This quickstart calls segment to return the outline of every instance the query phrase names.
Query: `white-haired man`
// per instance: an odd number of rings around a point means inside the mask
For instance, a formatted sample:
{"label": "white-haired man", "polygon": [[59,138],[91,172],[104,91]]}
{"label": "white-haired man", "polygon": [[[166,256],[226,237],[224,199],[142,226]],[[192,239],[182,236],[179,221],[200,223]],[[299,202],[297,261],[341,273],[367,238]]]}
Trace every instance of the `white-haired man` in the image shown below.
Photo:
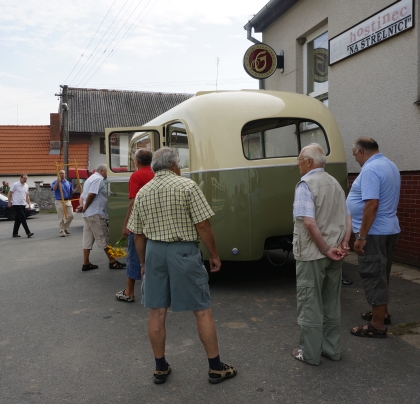
{"label": "white-haired man", "polygon": [[312,143],[302,149],[297,160],[302,177],[296,187],[293,211],[294,222],[293,250],[296,262],[298,323],[301,329],[298,347],[291,352],[296,359],[314,365],[319,365],[321,355],[333,360],[340,360],[341,349],[340,336],[340,302],[342,267],[342,260],[348,253],[348,243],[351,232],[351,217],[346,208],[346,201],[344,192],[337,180],[324,171],[326,157],[320,144]]}

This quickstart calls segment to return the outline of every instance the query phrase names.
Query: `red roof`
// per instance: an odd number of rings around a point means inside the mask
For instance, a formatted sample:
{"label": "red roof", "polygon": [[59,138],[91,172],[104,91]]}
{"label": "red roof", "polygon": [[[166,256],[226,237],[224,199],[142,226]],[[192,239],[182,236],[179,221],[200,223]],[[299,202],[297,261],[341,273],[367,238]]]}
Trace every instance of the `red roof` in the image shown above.
{"label": "red roof", "polygon": [[[56,162],[62,165],[63,159],[63,148],[61,148],[61,154],[49,154],[50,150],[50,126],[16,126],[9,125],[5,126],[0,126],[0,175],[12,175],[24,173],[31,174],[56,174]],[[87,168],[90,142],[90,137],[85,135],[71,134],[69,142],[69,164],[73,164],[75,159],[79,168]]]}

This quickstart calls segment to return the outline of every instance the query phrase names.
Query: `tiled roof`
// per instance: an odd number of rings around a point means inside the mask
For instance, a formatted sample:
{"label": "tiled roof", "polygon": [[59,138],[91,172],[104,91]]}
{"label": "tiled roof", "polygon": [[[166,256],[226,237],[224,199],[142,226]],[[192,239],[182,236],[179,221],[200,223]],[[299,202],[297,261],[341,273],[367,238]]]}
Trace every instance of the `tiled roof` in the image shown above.
{"label": "tiled roof", "polygon": [[68,88],[69,132],[103,133],[106,128],[118,127],[139,126],[153,119],[186,100],[192,97],[192,94],[181,94],[114,90],[92,89]]}
{"label": "tiled roof", "polygon": [[[56,174],[55,162],[62,164],[63,160],[63,154],[57,155],[50,155],[50,126],[0,126],[0,175],[12,175],[24,173],[33,174]],[[79,135],[71,135],[69,141],[69,163],[71,164],[76,160],[79,168],[86,168],[88,164],[90,137]]]}

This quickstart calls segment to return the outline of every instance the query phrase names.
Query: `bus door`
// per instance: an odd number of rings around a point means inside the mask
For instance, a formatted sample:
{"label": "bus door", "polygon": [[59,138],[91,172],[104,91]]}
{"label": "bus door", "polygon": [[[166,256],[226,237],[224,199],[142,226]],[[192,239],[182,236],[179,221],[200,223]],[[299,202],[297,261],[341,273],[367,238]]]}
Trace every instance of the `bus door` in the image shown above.
{"label": "bus door", "polygon": [[138,127],[106,129],[105,134],[106,148],[108,171],[108,217],[110,236],[110,242],[113,244],[121,238],[122,230],[123,225],[129,203],[128,194],[128,184],[131,174],[136,170],[135,157],[135,152],[139,149],[144,148],[153,152],[160,148],[165,141],[163,127],[151,127]]}
{"label": "bus door", "polygon": [[190,154],[189,149],[187,132],[184,124],[180,122],[176,122],[170,124],[166,126],[166,145],[174,149],[177,153],[180,159],[181,175],[186,177],[190,177]]}

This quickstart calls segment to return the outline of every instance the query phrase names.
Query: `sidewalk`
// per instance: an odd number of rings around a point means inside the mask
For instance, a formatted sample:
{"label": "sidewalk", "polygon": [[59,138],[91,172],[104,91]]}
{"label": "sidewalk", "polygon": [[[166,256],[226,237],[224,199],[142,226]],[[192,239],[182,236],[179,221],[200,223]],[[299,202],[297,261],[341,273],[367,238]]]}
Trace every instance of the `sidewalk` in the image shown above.
{"label": "sidewalk", "polygon": [[[410,324],[397,325],[393,324],[393,325],[389,327],[389,333],[400,336],[404,341],[420,349],[420,327],[416,326],[410,328]],[[420,268],[418,268],[396,262],[393,262],[391,273],[391,277],[399,278],[410,281],[417,284],[420,284]],[[352,250],[346,258],[346,262],[353,264],[357,266],[358,264],[357,254]],[[400,332],[400,328],[404,328],[406,333],[401,335]],[[398,333],[394,331],[398,331]]]}

